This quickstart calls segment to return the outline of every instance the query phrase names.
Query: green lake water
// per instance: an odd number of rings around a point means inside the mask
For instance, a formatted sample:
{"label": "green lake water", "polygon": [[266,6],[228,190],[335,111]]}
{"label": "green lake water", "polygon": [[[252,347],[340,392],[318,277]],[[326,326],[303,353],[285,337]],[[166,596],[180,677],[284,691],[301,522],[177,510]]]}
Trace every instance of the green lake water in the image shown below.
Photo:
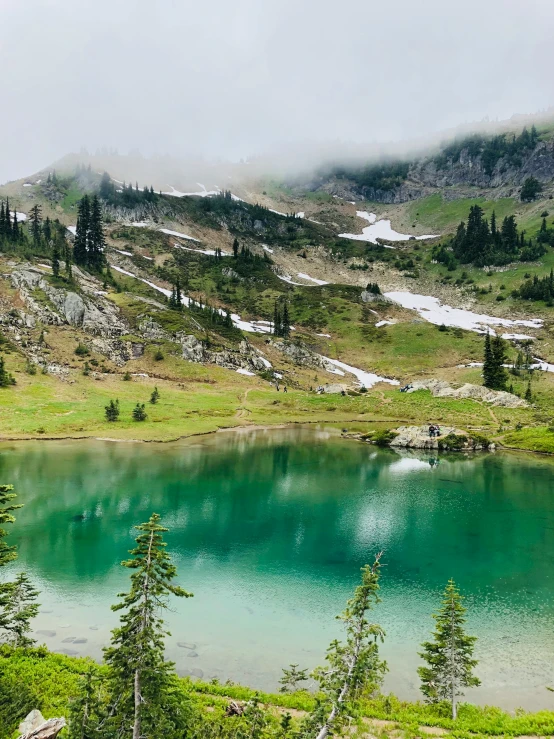
{"label": "green lake water", "polygon": [[41,612],[35,623],[38,639],[54,650],[100,657],[117,617],[108,608],[128,583],[128,572],[119,566],[133,542],[133,526],[157,511],[170,530],[166,538],[179,570],[179,581],[195,598],[172,602],[167,648],[179,672],[275,689],[281,668],[293,662],[310,668],[321,662],[327,644],[341,632],[334,618],[357,583],[359,568],[383,548],[382,602],[373,615],[388,633],[383,651],[390,668],[385,687],[404,698],[418,698],[417,649],[433,627],[431,616],[448,578],[455,578],[467,598],[469,631],[479,638],[476,650],[482,687],[468,692],[468,700],[511,707],[554,708],[554,695],[544,688],[554,682],[554,464],[549,459],[509,454],[441,457],[437,467],[426,454],[401,454],[339,439],[328,432],[298,429],[223,433],[174,444],[141,444],[80,441],[4,443],[0,445],[0,481],[14,484],[23,504],[10,538],[20,548],[16,569],[26,569],[41,590]]}

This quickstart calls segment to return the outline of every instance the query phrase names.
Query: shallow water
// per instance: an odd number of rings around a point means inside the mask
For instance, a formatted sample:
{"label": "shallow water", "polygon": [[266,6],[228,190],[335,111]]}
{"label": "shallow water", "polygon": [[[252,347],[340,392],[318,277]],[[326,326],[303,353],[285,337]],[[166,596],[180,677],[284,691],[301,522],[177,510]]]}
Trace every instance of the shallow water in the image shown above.
{"label": "shallow water", "polygon": [[[391,668],[385,686],[404,698],[418,698],[417,650],[432,628],[432,615],[448,577],[454,577],[467,597],[469,631],[479,638],[476,651],[483,686],[467,694],[472,701],[530,708],[554,707],[553,697],[544,687],[554,683],[553,605],[554,601],[554,465],[546,458],[505,454],[442,458],[436,468],[425,455],[402,455],[339,439],[326,433],[296,429],[223,433],[173,445],[97,442],[29,442],[0,444],[0,481],[14,484],[24,504],[11,538],[20,546],[16,569],[26,569],[40,586],[42,609],[35,626],[49,648],[99,657],[117,617],[108,608],[127,585],[129,573],[118,565],[134,541],[132,527],[157,511],[170,530],[166,540],[179,568],[179,583],[195,594],[193,599],[172,602],[168,651],[180,671],[274,689],[282,667],[293,661],[310,668],[321,662],[325,647],[340,631],[334,615],[341,611],[358,577],[358,569],[384,548],[382,601],[373,616],[388,632],[383,652]],[[193,651],[177,644],[195,645]]]}

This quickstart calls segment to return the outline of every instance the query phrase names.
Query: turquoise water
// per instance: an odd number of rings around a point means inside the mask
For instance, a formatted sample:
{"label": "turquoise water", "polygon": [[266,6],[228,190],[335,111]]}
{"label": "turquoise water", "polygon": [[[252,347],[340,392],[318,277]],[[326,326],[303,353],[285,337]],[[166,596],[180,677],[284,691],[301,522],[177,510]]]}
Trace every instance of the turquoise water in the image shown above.
{"label": "turquoise water", "polygon": [[326,645],[340,632],[335,618],[357,581],[359,568],[383,548],[382,602],[373,616],[388,633],[383,651],[390,668],[385,687],[406,698],[418,698],[417,650],[432,628],[432,615],[447,579],[454,576],[467,598],[469,631],[479,638],[476,651],[483,686],[467,694],[475,702],[532,708],[554,707],[554,698],[544,687],[554,684],[554,466],[550,460],[519,455],[450,456],[433,467],[425,454],[401,455],[315,431],[276,430],[223,433],[173,445],[97,442],[29,442],[0,444],[0,481],[14,484],[24,504],[11,537],[20,549],[16,568],[28,570],[41,589],[42,610],[34,625],[40,639],[52,649],[100,657],[116,618],[109,607],[127,586],[128,574],[119,564],[133,543],[133,526],[158,511],[170,530],[166,540],[178,566],[180,583],[196,597],[172,603],[168,652],[180,672],[274,689],[282,667],[293,661],[310,668],[321,662]]}

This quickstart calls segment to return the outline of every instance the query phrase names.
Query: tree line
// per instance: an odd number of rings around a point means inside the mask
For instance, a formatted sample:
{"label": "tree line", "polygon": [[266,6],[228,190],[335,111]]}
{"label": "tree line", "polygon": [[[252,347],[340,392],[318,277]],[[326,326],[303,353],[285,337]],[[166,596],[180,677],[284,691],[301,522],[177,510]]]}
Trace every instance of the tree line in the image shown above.
{"label": "tree line", "polygon": [[146,202],[151,203],[156,201],[158,197],[152,186],[140,189],[137,181],[134,186],[130,183],[128,184],[124,182],[121,184],[115,183],[107,172],[104,172],[101,178],[99,189],[99,194],[102,200],[111,205],[117,206],[120,205],[127,208],[131,208]]}
{"label": "tree line", "polygon": [[[203,739],[237,736],[283,739],[324,739],[343,731],[361,699],[378,693],[388,667],[378,651],[386,635],[381,626],[370,621],[369,614],[380,602],[381,553],[377,554],[372,565],[362,566],[360,581],[339,619],[343,623],[343,640],[333,640],[327,650],[324,664],[310,673],[318,688],[314,709],[292,727],[290,715],[277,719],[253,702],[241,707],[236,704],[226,718],[211,719],[201,705],[195,707],[180,688],[174,664],[165,658],[165,638],[168,634],[163,617],[172,597],[189,598],[194,595],[175,583],[177,570],[167,550],[163,535],[169,530],[161,524],[160,516],[154,512],[146,522],[135,527],[137,533],[130,557],[121,564],[131,572],[129,589],[120,595],[111,610],[120,614],[119,624],[113,629],[110,645],[104,648],[104,668],[101,672],[92,667],[83,675],[69,708],[68,739],[183,739],[186,735]],[[430,704],[447,702],[453,719],[457,716],[458,704],[465,688],[479,685],[481,681],[473,674],[477,663],[473,655],[476,638],[466,633],[463,599],[454,581],[449,580],[435,618],[435,627],[431,640],[423,642],[420,656],[425,664],[418,669],[423,695]],[[0,631],[5,642],[20,649],[32,648],[31,621],[38,613],[38,593],[23,572],[0,587]],[[15,495],[11,486],[3,484],[0,488],[0,524],[14,524]],[[280,682],[283,693],[297,688],[308,676],[308,670],[298,670],[296,664],[284,670]],[[0,527],[0,567],[16,559],[16,549],[5,542],[6,530]],[[238,725],[228,719],[236,714]]]}
{"label": "tree line", "polygon": [[433,258],[452,269],[456,267],[458,262],[465,264],[470,263],[479,267],[507,264],[514,261],[534,261],[546,253],[544,242],[538,239],[534,241],[525,237],[525,231],[519,231],[514,214],[505,217],[499,227],[493,210],[490,221],[485,217],[483,209],[478,205],[470,206],[467,222],[463,221],[459,224],[455,235],[447,244],[435,247],[433,251]]}

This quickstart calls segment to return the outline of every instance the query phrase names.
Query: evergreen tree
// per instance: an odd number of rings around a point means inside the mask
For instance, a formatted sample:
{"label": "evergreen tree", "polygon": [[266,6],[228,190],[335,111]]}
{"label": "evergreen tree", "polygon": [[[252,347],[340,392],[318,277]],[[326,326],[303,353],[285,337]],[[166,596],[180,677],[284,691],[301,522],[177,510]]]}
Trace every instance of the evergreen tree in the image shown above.
{"label": "evergreen tree", "polygon": [[93,668],[89,667],[79,680],[77,694],[70,703],[68,721],[68,739],[100,739],[102,726],[106,719],[104,707],[99,695],[100,687],[100,679]]}
{"label": "evergreen tree", "polygon": [[13,582],[7,583],[7,603],[4,609],[2,626],[7,635],[6,641],[14,647],[29,647],[35,644],[35,640],[28,636],[31,630],[30,621],[37,616],[39,608],[37,601],[39,593],[32,585],[26,573],[20,573]]}
{"label": "evergreen tree", "polygon": [[121,564],[132,570],[130,591],[122,595],[120,602],[111,608],[117,612],[121,611],[120,624],[112,633],[111,646],[105,650],[105,660],[109,669],[109,681],[114,711],[107,723],[116,736],[127,736],[128,727],[132,727],[132,738],[160,739],[171,735],[169,730],[174,717],[168,707],[172,698],[173,664],[164,660],[164,638],[167,633],[160,613],[167,607],[168,596],[191,597],[189,593],[173,583],[177,571],[166,551],[162,535],[168,530],[159,524],[160,517],[153,513],[149,521],[136,527],[139,533],[136,539],[137,546],[129,552],[133,557]]}
{"label": "evergreen tree", "polygon": [[105,261],[105,256],[104,252],[106,243],[103,228],[103,221],[100,201],[97,195],[94,195],[90,203],[90,224],[87,241],[87,263],[90,268],[96,271],[101,271]]}
{"label": "evergreen tree", "polygon": [[145,421],[147,418],[147,414],[145,410],[145,404],[137,403],[134,409],[132,414],[135,421]]}
{"label": "evergreen tree", "polygon": [[160,394],[157,387],[155,387],[150,397],[150,403],[152,404],[156,404],[160,398]]}
{"label": "evergreen tree", "polygon": [[277,301],[275,301],[274,305],[273,328],[273,334],[278,337],[282,336],[282,322],[281,315]]}
{"label": "evergreen tree", "polygon": [[283,675],[279,680],[280,687],[278,691],[285,693],[298,691],[300,683],[308,680],[308,670],[304,669],[298,670],[298,664],[289,664],[290,669],[282,668]]}
{"label": "evergreen tree", "polygon": [[429,666],[417,668],[422,682],[421,689],[429,702],[434,703],[444,700],[450,701],[453,719],[457,718],[457,703],[463,688],[477,686],[481,683],[473,674],[473,670],[477,663],[473,658],[473,651],[476,638],[467,635],[464,630],[466,608],[462,606],[462,598],[452,578],[446,587],[439,613],[433,616],[436,622],[433,641],[422,643],[423,652],[419,654]]}
{"label": "evergreen tree", "polygon": [[529,379],[525,393],[525,400],[528,402],[532,402],[532,397],[531,382]]}
{"label": "evergreen tree", "polygon": [[105,408],[105,417],[108,422],[116,422],[119,418],[120,413],[119,402],[116,398],[115,403],[112,398],[109,403]]}
{"label": "evergreen tree", "polygon": [[377,554],[373,566],[365,565],[361,570],[362,575],[361,583],[356,589],[353,597],[347,603],[346,609],[339,618],[345,625],[346,639],[345,643],[333,641],[327,651],[326,666],[318,668],[313,673],[323,697],[304,724],[304,735],[325,739],[329,734],[338,732],[349,700],[358,696],[371,686],[377,687],[381,684],[387,664],[379,659],[378,642],[383,640],[384,632],[379,625],[370,623],[367,617],[368,611],[381,601],[378,595],[381,554]]}
{"label": "evergreen tree", "polygon": [[[21,505],[15,505],[11,502],[18,496],[13,491],[13,485],[0,484],[0,568],[15,560],[17,557],[16,547],[8,545],[5,540],[8,533],[3,525],[15,523],[14,511],[22,507]],[[9,622],[9,617],[6,611],[9,606],[10,600],[10,583],[0,582],[0,628],[4,628]]]}
{"label": "evergreen tree", "polygon": [[529,202],[536,199],[536,198],[543,190],[543,186],[535,177],[531,176],[524,181],[521,191],[520,196],[521,202]]}
{"label": "evergreen tree", "polygon": [[37,247],[40,243],[41,239],[41,224],[42,220],[41,211],[41,206],[36,203],[30,211],[30,220],[31,232],[33,240],[33,244]]}
{"label": "evergreen tree", "polygon": [[42,230],[44,238],[47,244],[50,242],[52,237],[51,224],[49,217],[46,217],[46,218],[43,224]]}
{"label": "evergreen tree", "polygon": [[83,266],[87,264],[88,258],[89,231],[90,229],[90,204],[88,195],[84,195],[79,203],[78,210],[78,214],[75,238],[73,252],[73,257],[76,264]]}
{"label": "evergreen tree", "polygon": [[8,372],[5,366],[5,361],[3,356],[0,356],[0,388],[5,388],[16,384],[15,378]]}
{"label": "evergreen tree", "polygon": [[236,260],[237,259],[239,254],[239,243],[237,238],[235,238],[233,242],[232,251],[233,249],[233,256]]}
{"label": "evergreen tree", "polygon": [[506,361],[506,344],[500,335],[494,337],[491,343],[491,347],[493,356],[494,376],[494,389],[499,390],[505,390],[508,377],[508,374],[504,365]]}
{"label": "evergreen tree", "polygon": [[288,305],[286,300],[283,307],[282,320],[282,336],[287,339],[290,335],[290,322],[289,318]]}
{"label": "evergreen tree", "polygon": [[56,238],[53,245],[52,258],[52,269],[54,277],[59,277],[60,271],[60,255],[61,257],[58,239]]}

